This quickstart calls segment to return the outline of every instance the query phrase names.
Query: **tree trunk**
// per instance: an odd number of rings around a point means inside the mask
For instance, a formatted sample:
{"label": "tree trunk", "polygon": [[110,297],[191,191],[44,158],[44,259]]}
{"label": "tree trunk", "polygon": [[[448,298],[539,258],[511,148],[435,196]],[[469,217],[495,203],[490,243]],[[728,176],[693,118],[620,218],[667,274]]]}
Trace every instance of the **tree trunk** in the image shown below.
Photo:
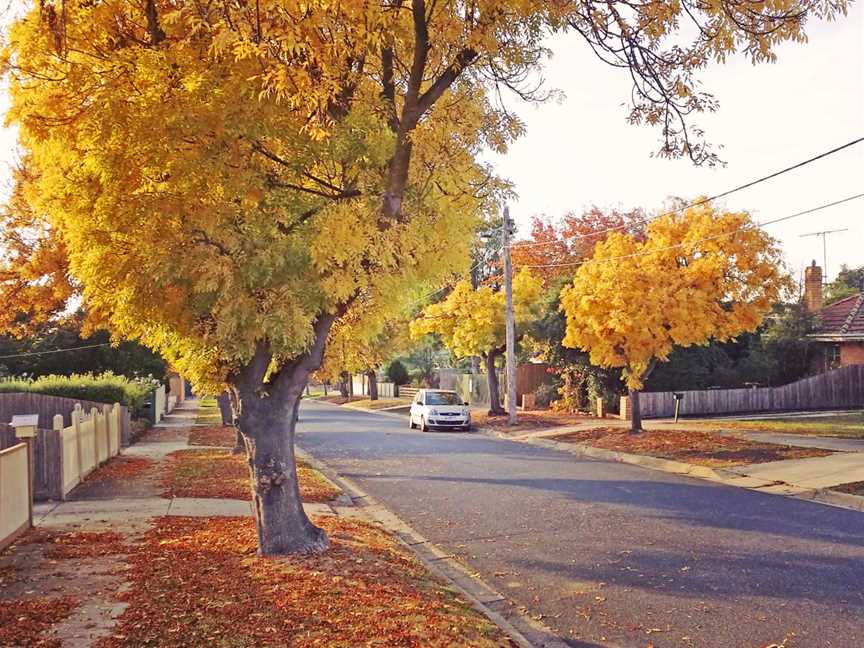
{"label": "tree trunk", "polygon": [[226,390],[217,397],[217,401],[220,412],[222,425],[225,426],[233,425],[233,414],[231,404],[231,400],[229,392]]}
{"label": "tree trunk", "polygon": [[375,369],[371,369],[366,372],[368,383],[369,400],[376,401],[379,399],[377,381],[377,375]]}
{"label": "tree trunk", "polygon": [[238,391],[232,388],[227,391],[231,409],[231,425],[235,426],[235,443],[231,453],[236,454],[246,453],[247,451],[245,440],[239,429],[238,424],[240,408]]}
{"label": "tree trunk", "polygon": [[631,409],[631,434],[637,434],[642,432],[642,421],[639,398],[640,391],[629,389],[628,393]]}
{"label": "tree trunk", "polygon": [[322,314],[314,324],[315,341],[307,352],[282,365],[274,372],[270,372],[270,364],[273,356],[266,341],[259,342],[253,358],[230,378],[238,398],[239,412],[237,423],[247,449],[260,555],[322,552],[330,546],[325,532],[313,524],[306,515],[300,495],[294,450],[294,435],[302,395],[310,373],[319,367],[323,358],[325,343],[335,316]]}
{"label": "tree trunk", "polygon": [[297,414],[300,402],[299,394],[282,395],[277,392],[264,399],[258,398],[256,403],[250,407],[249,402],[244,402],[240,425],[248,450],[253,500],[259,540],[259,552],[263,555],[276,555],[294,553],[318,553],[330,547],[326,534],[309,520],[305,513],[299,491],[294,450],[294,436]]}
{"label": "tree trunk", "polygon": [[[628,394],[631,406],[631,434],[637,434],[642,432],[642,419],[639,398],[640,390],[636,390],[628,389]],[[655,368],[657,364],[657,359],[652,359],[647,368],[640,377],[640,381],[643,385]]]}
{"label": "tree trunk", "polygon": [[503,415],[506,413],[500,402],[498,376],[495,365],[496,358],[501,354],[501,349],[494,349],[483,357],[486,369],[490,400],[489,415]]}
{"label": "tree trunk", "polygon": [[349,398],[349,381],[348,376],[344,371],[340,375],[340,380],[338,385],[341,396],[345,398]]}

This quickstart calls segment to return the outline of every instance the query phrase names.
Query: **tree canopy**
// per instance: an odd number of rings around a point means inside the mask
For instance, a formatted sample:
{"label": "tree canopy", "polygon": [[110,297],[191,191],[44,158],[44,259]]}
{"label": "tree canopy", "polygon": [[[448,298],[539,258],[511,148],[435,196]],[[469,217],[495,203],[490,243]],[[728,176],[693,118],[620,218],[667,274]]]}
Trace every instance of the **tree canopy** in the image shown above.
{"label": "tree canopy", "polygon": [[564,345],[588,350],[592,364],[607,367],[621,367],[629,389],[639,390],[654,361],[665,361],[674,348],[701,345],[711,340],[724,341],[746,331],[754,331],[790,283],[782,268],[782,257],[775,241],[755,224],[747,212],[725,212],[704,204],[650,221],[643,241],[627,233],[612,233],[596,247],[593,258],[579,268],[572,284],[561,293],[561,308],[568,318]]}

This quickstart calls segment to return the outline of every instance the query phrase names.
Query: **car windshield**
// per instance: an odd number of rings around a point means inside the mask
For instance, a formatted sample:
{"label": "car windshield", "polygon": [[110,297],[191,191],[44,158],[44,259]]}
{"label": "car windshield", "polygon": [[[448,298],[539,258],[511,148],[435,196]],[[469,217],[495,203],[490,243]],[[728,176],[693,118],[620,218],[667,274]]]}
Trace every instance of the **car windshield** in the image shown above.
{"label": "car windshield", "polygon": [[456,393],[448,392],[427,392],[425,402],[426,405],[461,405],[462,402]]}

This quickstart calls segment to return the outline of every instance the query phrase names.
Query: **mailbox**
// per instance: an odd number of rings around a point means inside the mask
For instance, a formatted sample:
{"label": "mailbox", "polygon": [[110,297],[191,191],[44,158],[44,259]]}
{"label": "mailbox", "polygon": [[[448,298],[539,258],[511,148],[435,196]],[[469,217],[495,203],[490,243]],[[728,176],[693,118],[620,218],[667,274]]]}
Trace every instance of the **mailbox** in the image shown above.
{"label": "mailbox", "polygon": [[677,423],[679,421],[680,407],[681,402],[684,398],[684,394],[680,392],[674,392],[673,397],[675,401],[674,417],[674,421]]}
{"label": "mailbox", "polygon": [[14,415],[10,424],[15,430],[15,434],[17,438],[32,438],[37,436],[38,420],[38,414],[34,414],[30,415]]}

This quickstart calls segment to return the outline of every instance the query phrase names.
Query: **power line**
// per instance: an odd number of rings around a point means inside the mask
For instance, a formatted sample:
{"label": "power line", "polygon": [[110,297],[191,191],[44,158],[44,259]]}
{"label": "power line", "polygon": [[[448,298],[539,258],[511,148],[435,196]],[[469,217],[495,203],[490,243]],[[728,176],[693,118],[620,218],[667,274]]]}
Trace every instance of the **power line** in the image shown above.
{"label": "power line", "polygon": [[[670,215],[675,214],[690,208],[702,205],[754,186],[829,156],[864,141],[864,136],[783,169],[717,194],[657,215],[635,220],[633,222],[611,227],[586,234],[575,235],[567,238],[567,240],[574,240],[598,236],[609,232],[627,228],[639,224],[643,224]],[[516,243],[512,247],[517,249],[564,243],[563,239],[562,240],[548,241]]]}
{"label": "power line", "polygon": [[[520,267],[535,268],[566,267],[579,266],[594,263],[603,263],[641,256],[645,256],[659,252],[691,245],[702,242],[730,236],[746,230],[745,226],[731,231],[700,239],[672,245],[645,252],[641,252],[604,259],[588,259],[576,262],[545,264],[514,264]],[[799,212],[760,223],[754,223],[759,228],[809,214],[857,199],[864,198],[864,193],[862,193]]]}
{"label": "power line", "polygon": [[102,347],[106,346],[110,346],[110,343],[101,343],[103,344],[88,345],[79,347],[63,349],[58,349],[9,355],[0,356],[0,360],[4,359],[8,359],[26,357],[67,352],[83,350]]}

